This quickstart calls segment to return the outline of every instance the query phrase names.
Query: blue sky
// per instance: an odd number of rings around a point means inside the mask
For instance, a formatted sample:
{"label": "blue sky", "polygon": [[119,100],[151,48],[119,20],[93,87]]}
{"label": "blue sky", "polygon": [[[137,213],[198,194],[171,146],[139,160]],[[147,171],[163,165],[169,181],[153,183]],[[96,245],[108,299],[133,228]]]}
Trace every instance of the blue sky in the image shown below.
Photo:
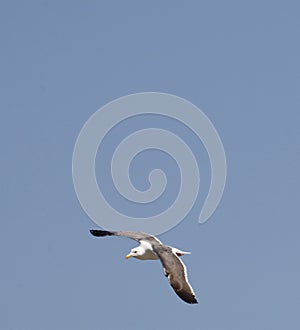
{"label": "blue sky", "polygon": [[[299,16],[300,4],[296,1],[191,1],[187,3],[176,1],[112,1],[108,3],[93,1],[41,1],[13,2],[5,1],[0,4],[1,64],[1,206],[0,255],[1,265],[0,300],[0,329],[51,329],[181,329],[185,327],[209,330],[299,329],[300,276],[299,253],[299,177],[300,159],[299,136],[300,75]],[[198,306],[190,306],[180,301],[168,285],[159,262],[126,261],[124,256],[136,243],[123,239],[95,239],[89,235],[89,229],[95,226],[81,208],[73,188],[71,165],[74,145],[82,125],[97,109],[118,97],[144,91],[156,91],[174,94],[189,100],[205,112],[217,128],[225,148],[228,166],[227,184],[221,204],[207,224],[199,225],[196,220],[207,185],[204,179],[203,194],[186,219],[173,229],[160,236],[162,241],[193,253],[183,258],[188,268],[190,280],[199,299]],[[206,154],[199,147],[199,158]],[[207,160],[203,160],[205,172]]]}

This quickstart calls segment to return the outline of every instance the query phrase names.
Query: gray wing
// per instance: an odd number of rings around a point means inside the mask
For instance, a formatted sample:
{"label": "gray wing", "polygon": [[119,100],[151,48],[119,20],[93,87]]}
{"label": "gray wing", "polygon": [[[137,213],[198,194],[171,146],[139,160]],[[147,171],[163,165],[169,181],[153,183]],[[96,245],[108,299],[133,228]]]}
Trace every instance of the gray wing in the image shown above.
{"label": "gray wing", "polygon": [[173,253],[171,248],[167,246],[163,245],[155,245],[153,248],[157,254],[164,268],[165,274],[167,276],[170,283],[176,294],[183,300],[188,303],[192,304],[196,304],[198,303],[192,288],[188,282],[188,280],[185,266],[179,258]]}
{"label": "gray wing", "polygon": [[112,236],[116,236],[127,237],[131,239],[135,240],[139,242],[143,240],[147,241],[152,244],[161,244],[161,242],[155,237],[151,235],[144,233],[140,232],[122,231],[111,231],[97,230],[93,229],[89,232],[94,236],[99,237]]}

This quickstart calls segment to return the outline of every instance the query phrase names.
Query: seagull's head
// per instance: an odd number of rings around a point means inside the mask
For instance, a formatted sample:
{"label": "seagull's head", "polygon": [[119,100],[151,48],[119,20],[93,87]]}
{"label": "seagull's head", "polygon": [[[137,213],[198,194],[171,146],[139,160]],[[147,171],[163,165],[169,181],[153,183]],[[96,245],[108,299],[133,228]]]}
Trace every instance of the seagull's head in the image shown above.
{"label": "seagull's head", "polygon": [[138,247],[131,249],[130,253],[125,256],[126,259],[129,259],[130,257],[134,257],[138,259],[142,256],[144,255],[145,251],[141,246],[138,246]]}

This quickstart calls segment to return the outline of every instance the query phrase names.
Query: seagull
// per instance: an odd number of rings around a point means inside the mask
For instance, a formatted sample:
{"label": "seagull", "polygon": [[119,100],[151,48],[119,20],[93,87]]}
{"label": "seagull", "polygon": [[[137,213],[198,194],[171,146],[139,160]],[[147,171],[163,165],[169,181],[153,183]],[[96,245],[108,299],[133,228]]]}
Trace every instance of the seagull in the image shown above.
{"label": "seagull", "polygon": [[142,260],[160,260],[164,269],[164,273],[175,292],[182,300],[190,304],[196,304],[198,303],[193,290],[188,281],[186,267],[179,257],[183,255],[190,254],[190,252],[185,252],[173,247],[162,244],[156,237],[142,232],[118,231],[109,231],[92,229],[90,232],[93,236],[99,237],[112,236],[116,236],[127,237],[139,242],[140,245],[132,249],[129,254],[126,255],[126,259],[133,257]]}

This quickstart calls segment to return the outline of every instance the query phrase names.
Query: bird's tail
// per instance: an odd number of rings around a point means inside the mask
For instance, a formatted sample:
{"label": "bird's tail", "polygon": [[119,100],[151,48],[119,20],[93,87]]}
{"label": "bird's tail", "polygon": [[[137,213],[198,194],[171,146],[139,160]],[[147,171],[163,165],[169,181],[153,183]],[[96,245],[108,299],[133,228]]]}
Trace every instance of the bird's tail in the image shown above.
{"label": "bird's tail", "polygon": [[172,248],[173,254],[174,252],[177,256],[188,255],[186,254],[191,254],[191,252],[182,251],[176,248],[172,247]]}

